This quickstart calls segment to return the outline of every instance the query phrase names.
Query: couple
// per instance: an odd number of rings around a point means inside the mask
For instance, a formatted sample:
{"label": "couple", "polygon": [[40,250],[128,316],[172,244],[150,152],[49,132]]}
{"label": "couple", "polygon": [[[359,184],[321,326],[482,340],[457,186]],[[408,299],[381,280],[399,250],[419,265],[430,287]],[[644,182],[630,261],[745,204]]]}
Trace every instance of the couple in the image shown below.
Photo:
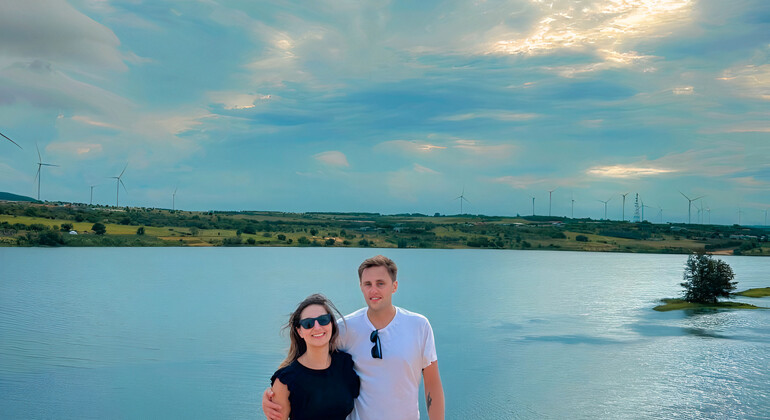
{"label": "couple", "polygon": [[389,258],[379,255],[363,261],[358,270],[360,288],[368,306],[335,322],[331,303],[321,295],[312,295],[303,301],[292,315],[288,325],[291,338],[289,354],[271,380],[273,384],[263,395],[262,406],[266,416],[271,420],[293,418],[303,419],[342,418],[349,414],[350,420],[391,419],[419,419],[418,395],[420,376],[424,379],[425,396],[429,419],[444,419],[444,395],[439,373],[432,328],[424,316],[396,307],[392,304],[392,296],[398,288],[396,264]]}

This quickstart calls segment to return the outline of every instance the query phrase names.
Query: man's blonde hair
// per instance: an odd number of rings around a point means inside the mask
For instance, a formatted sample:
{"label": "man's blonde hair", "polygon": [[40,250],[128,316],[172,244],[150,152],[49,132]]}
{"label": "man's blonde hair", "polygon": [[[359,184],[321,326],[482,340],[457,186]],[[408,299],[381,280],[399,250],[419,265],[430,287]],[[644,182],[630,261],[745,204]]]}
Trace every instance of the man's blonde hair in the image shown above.
{"label": "man's blonde hair", "polygon": [[362,277],[363,271],[368,268],[381,266],[386,268],[391,279],[394,283],[397,278],[397,267],[394,261],[382,255],[378,255],[373,257],[369,258],[362,262],[358,269],[359,281],[361,281]]}

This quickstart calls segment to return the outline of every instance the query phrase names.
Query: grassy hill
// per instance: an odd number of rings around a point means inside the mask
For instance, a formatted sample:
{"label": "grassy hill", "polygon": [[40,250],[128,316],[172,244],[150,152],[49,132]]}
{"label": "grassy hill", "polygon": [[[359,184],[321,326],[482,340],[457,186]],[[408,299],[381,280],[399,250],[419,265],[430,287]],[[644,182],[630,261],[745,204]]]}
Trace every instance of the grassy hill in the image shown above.
{"label": "grassy hill", "polygon": [[[65,203],[17,203],[0,203],[0,246],[304,246],[438,248],[535,249],[610,252],[673,253],[710,252],[723,254],[770,255],[766,229],[734,226],[636,223],[603,220],[536,217],[501,217],[478,215],[429,216],[421,214],[383,215],[375,213],[293,213],[250,211],[244,212],[194,212],[162,209],[94,206]],[[98,235],[91,231],[96,222],[106,225],[106,234]]]}
{"label": "grassy hill", "polygon": [[31,197],[23,196],[11,193],[5,192],[0,192],[0,201],[26,202],[37,202],[39,201]]}

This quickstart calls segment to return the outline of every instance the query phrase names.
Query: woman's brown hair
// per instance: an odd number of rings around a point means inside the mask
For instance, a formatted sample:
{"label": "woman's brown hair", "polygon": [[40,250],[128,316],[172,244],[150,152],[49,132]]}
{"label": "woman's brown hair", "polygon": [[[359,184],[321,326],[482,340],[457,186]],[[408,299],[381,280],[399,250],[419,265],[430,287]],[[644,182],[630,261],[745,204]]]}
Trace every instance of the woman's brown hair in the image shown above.
{"label": "woman's brown hair", "polygon": [[305,341],[300,336],[297,330],[300,326],[299,322],[302,311],[309,306],[314,305],[321,305],[331,317],[332,333],[329,343],[329,352],[331,353],[336,350],[337,339],[339,334],[339,331],[334,313],[335,311],[341,317],[340,313],[330,300],[321,294],[314,294],[309,296],[301,302],[299,304],[294,312],[292,313],[288,322],[283,328],[289,330],[290,340],[290,345],[287,357],[280,365],[279,368],[287,366],[299,358],[307,349]]}

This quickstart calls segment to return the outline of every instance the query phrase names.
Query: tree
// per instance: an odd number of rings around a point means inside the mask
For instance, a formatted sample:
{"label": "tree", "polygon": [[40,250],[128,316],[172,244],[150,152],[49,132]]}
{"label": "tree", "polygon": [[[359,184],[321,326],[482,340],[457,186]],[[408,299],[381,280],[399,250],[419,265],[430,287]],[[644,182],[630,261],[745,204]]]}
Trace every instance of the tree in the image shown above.
{"label": "tree", "polygon": [[145,226],[144,228],[143,226],[138,228],[136,234],[139,235],[144,235],[145,233]]}
{"label": "tree", "polygon": [[722,260],[714,260],[710,255],[704,254],[693,254],[688,257],[683,276],[684,282],[680,284],[685,289],[684,294],[684,300],[689,302],[704,303],[716,303],[719,297],[729,297],[731,291],[736,288],[737,283],[734,279],[734,274],[730,266]]}
{"label": "tree", "polygon": [[92,227],[92,231],[99,235],[102,235],[106,233],[106,227],[104,224],[97,222]]}

